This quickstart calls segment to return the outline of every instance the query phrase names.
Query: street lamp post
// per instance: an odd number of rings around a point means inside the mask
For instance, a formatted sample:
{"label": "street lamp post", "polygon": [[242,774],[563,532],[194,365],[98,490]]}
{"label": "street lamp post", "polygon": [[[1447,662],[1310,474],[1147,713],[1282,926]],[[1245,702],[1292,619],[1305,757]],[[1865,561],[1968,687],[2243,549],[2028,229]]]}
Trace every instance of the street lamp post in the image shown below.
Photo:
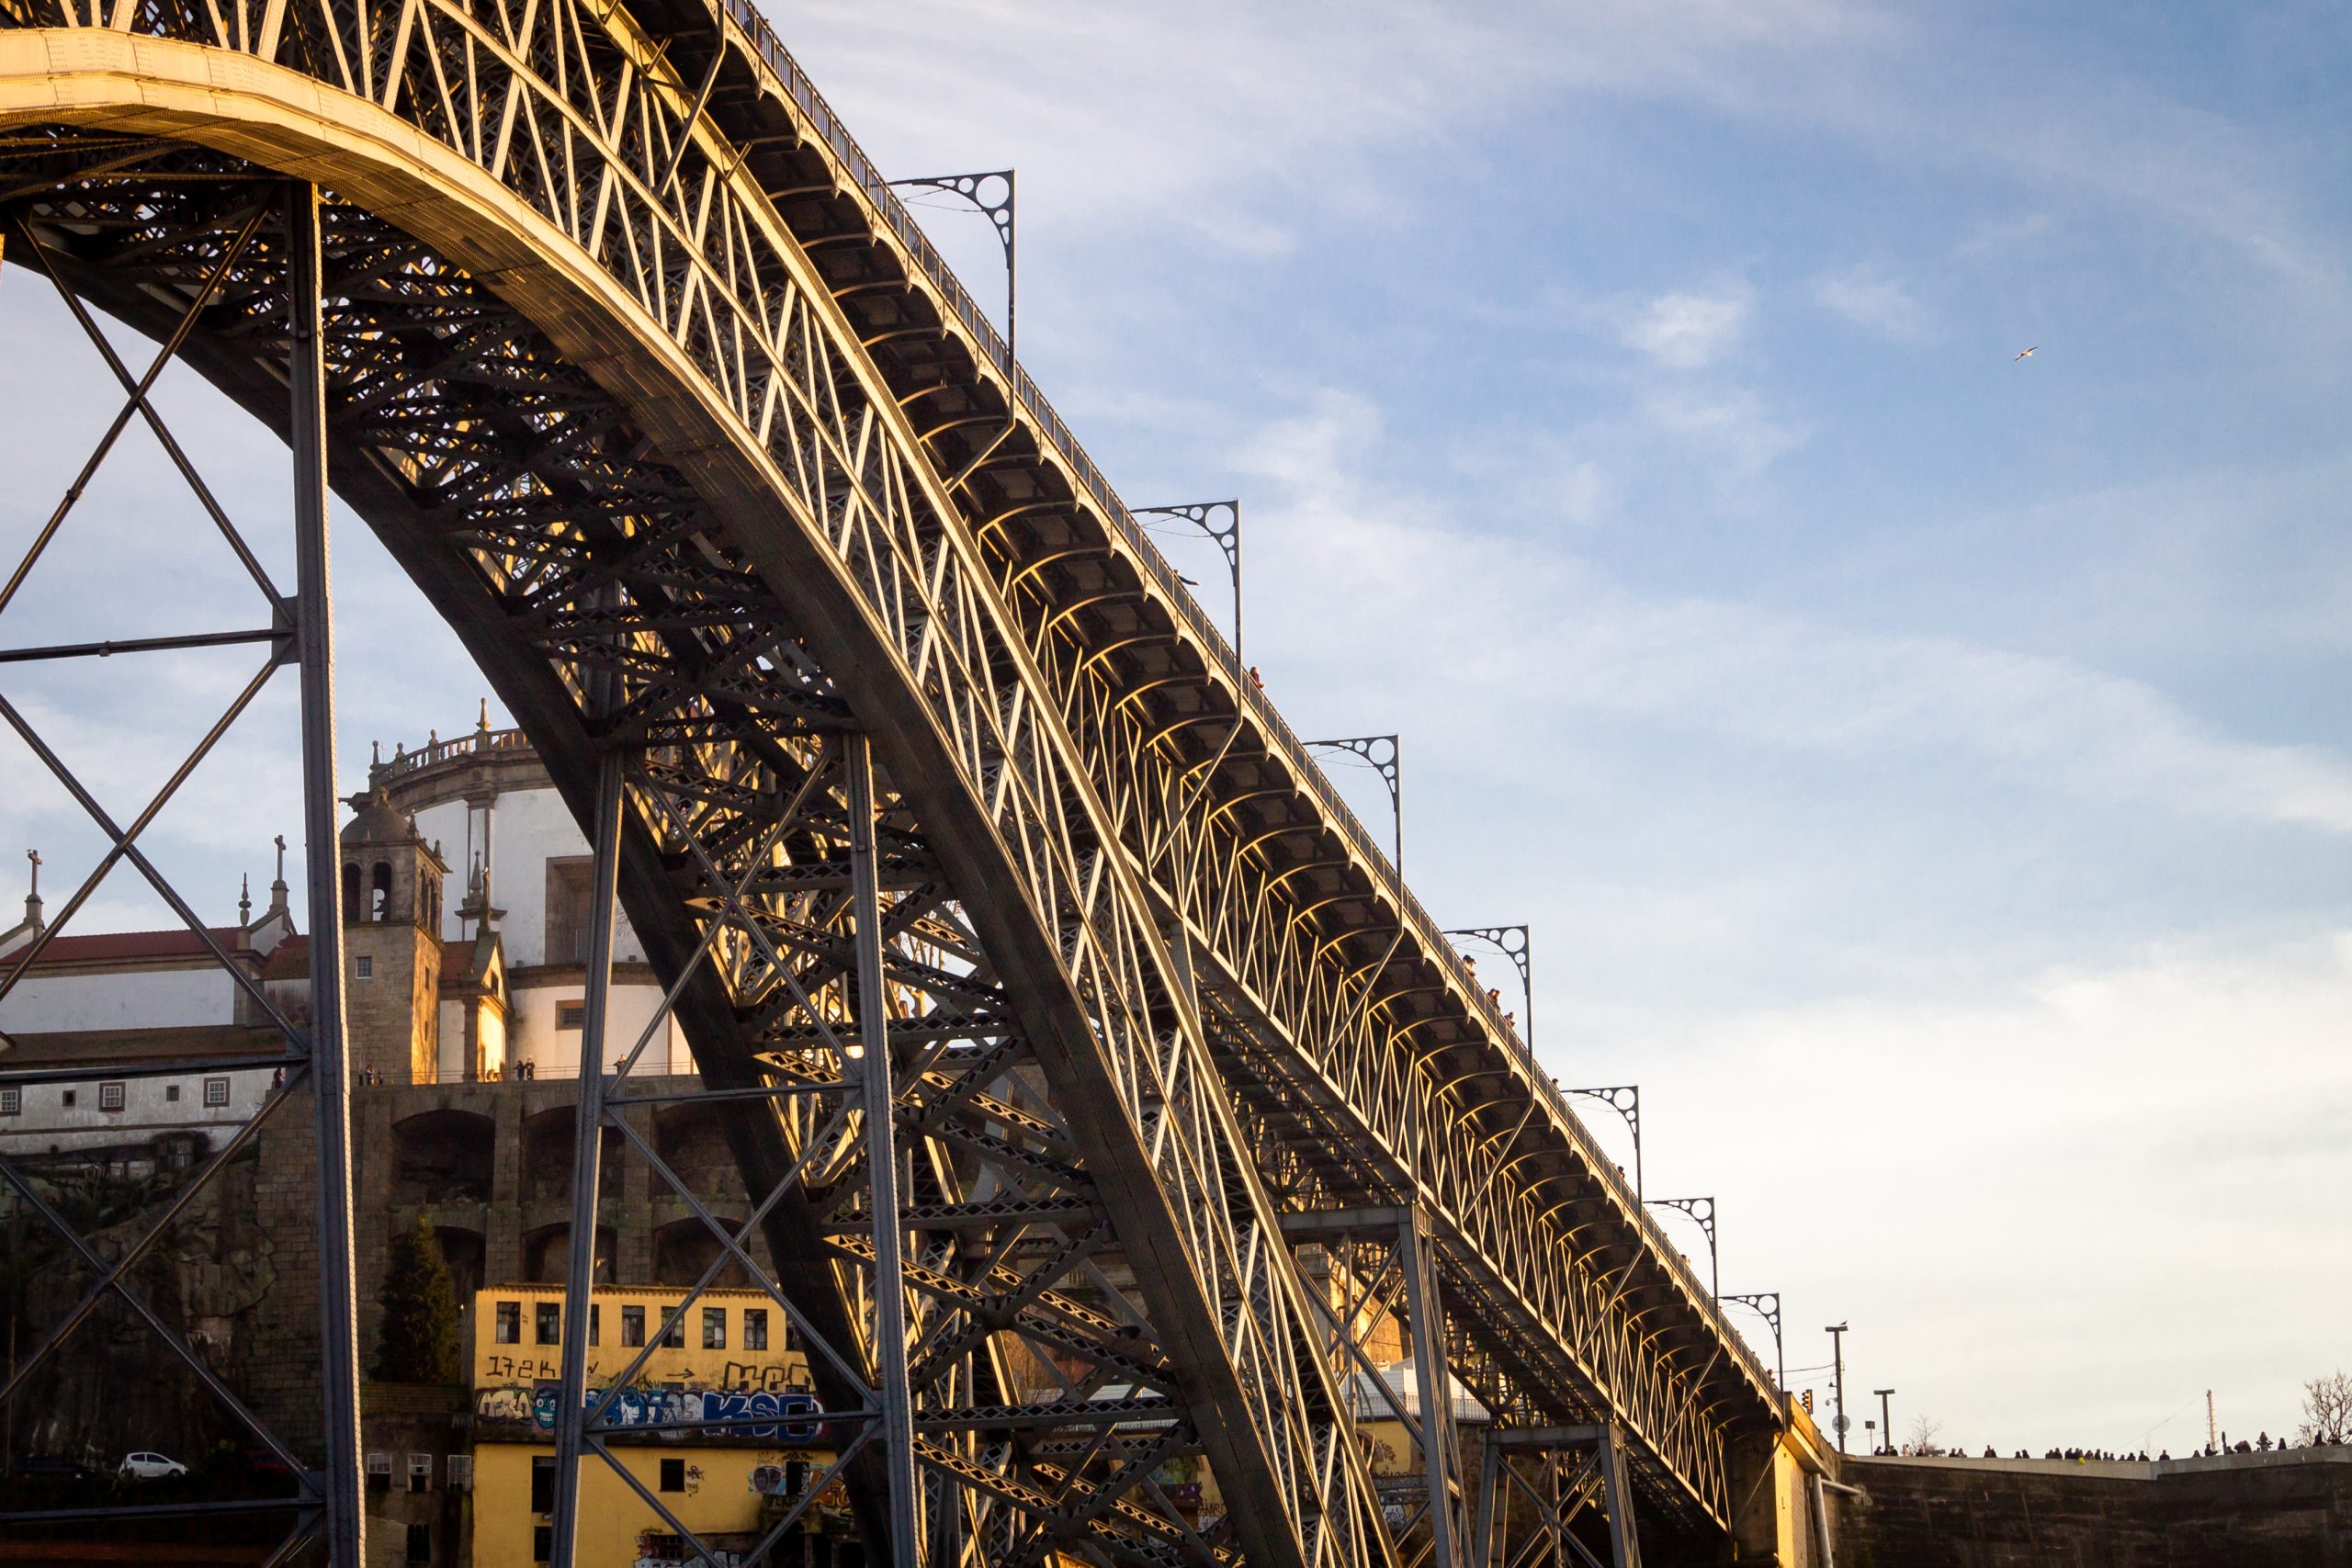
{"label": "street lamp post", "polygon": [[1776,1371],[1779,1389],[1785,1395],[1787,1388],[1780,1294],[1776,1291],[1752,1293],[1736,1293],[1720,1298],[1724,1302],[1745,1304],[1766,1319],[1774,1337],[1776,1351]]}
{"label": "street lamp post", "polygon": [[1391,797],[1394,839],[1392,867],[1401,886],[1401,796],[1399,737],[1394,734],[1306,741],[1306,747],[1344,750],[1361,759],[1380,775]]}
{"label": "street lamp post", "polygon": [[[1001,243],[1006,273],[1007,304],[1004,333],[1009,384],[1017,378],[1016,321],[1017,302],[1017,252],[1015,170],[1005,169],[975,173],[899,179],[888,182],[891,186],[930,189],[961,198],[989,220]],[[990,182],[1001,182],[1001,196],[997,196]],[[1019,401],[1017,389],[1010,400]]]}
{"label": "street lamp post", "polygon": [[1833,1382],[1837,1410],[1835,1430],[1841,1454],[1845,1452],[1848,1425],[1843,1398],[1842,1335],[1849,1329],[1847,1322],[1827,1326],[1824,1329],[1833,1337]]}
{"label": "street lamp post", "polygon": [[1641,1199],[1643,1189],[1642,1160],[1642,1142],[1639,1086],[1627,1085],[1569,1089],[1563,1092],[1600,1100],[1620,1115],[1625,1122],[1631,1133],[1634,1155],[1634,1181],[1637,1201]]}
{"label": "street lamp post", "polygon": [[1872,1391],[1882,1400],[1882,1415],[1880,1423],[1888,1454],[1895,1452],[1889,1403],[1894,1389],[1886,1388]]}
{"label": "street lamp post", "polygon": [[1656,1206],[1670,1208],[1682,1212],[1700,1224],[1703,1231],[1709,1247],[1711,1269],[1710,1283],[1710,1298],[1719,1295],[1719,1262],[1715,1217],[1715,1200],[1711,1196],[1675,1198],[1645,1201]]}
{"label": "street lamp post", "polygon": [[1134,517],[1160,516],[1173,518],[1191,525],[1218,547],[1227,563],[1233,599],[1232,649],[1237,675],[1241,668],[1242,629],[1242,566],[1239,501],[1236,500],[1136,508],[1129,514]]}
{"label": "street lamp post", "polygon": [[1487,943],[1501,953],[1514,964],[1521,978],[1525,1022],[1521,1036],[1532,1052],[1532,999],[1529,927],[1521,925],[1464,929],[1445,931],[1442,934],[1473,938]]}

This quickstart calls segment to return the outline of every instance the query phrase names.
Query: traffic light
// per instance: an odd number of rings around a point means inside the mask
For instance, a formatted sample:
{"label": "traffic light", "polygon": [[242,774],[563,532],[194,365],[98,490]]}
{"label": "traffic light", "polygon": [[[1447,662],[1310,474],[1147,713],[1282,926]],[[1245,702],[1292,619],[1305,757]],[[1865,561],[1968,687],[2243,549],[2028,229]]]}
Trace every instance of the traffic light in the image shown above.
{"label": "traffic light", "polygon": [[1811,1415],[1814,1409],[1814,1393],[1812,1389],[1808,1388],[1801,1392],[1801,1406],[1806,1414]]}

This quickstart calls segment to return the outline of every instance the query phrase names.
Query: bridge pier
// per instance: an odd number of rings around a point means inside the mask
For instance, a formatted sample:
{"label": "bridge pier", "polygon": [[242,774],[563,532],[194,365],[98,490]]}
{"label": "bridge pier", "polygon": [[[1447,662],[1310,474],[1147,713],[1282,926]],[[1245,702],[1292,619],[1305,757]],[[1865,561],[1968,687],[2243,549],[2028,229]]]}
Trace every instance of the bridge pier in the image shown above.
{"label": "bridge pier", "polygon": [[1796,1402],[1784,1394],[1785,1420],[1778,1429],[1757,1434],[1737,1445],[1731,1457],[1733,1476],[1739,1488],[1733,1520],[1733,1546],[1739,1561],[1766,1561],[1786,1565],[1826,1568],[1835,1562],[1834,1539],[1825,1492],[1839,1484],[1839,1461],[1834,1446]]}

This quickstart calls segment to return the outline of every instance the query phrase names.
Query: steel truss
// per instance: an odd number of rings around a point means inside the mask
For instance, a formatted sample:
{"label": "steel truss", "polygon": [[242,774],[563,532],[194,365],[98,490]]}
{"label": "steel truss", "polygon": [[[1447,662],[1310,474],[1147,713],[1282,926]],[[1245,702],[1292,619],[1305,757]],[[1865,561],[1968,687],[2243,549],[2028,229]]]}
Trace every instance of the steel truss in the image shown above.
{"label": "steel truss", "polygon": [[[1280,1240],[1277,1209],[1411,1203],[1424,1213],[1465,1381],[1489,1408],[1523,1426],[1615,1420],[1637,1485],[1667,1519],[1724,1527],[1729,1443],[1776,1421],[1763,1371],[1327,784],[827,107],[748,6],[642,0],[624,10],[566,0],[508,9],[491,0],[232,0],[222,6],[0,0],[0,19],[110,62],[108,29],[151,39],[119,71],[201,78],[222,51],[249,54],[232,87],[117,104],[37,96],[46,71],[0,27],[0,91],[15,89],[14,199],[76,289],[153,328],[155,278],[198,271],[223,238],[182,169],[235,170],[187,144],[295,164],[331,145],[332,412],[340,487],[467,640],[583,822],[595,822],[606,752],[619,748],[624,781],[690,776],[696,831],[757,840],[813,733],[869,731],[886,783],[882,811],[919,831],[1035,1066],[1037,1090],[1136,1276],[1135,1310],[1233,1509],[1225,1545],[1272,1563],[1376,1561],[1388,1549],[1313,1316]],[[748,936],[704,942],[719,913],[649,782],[627,783],[613,886],[674,999],[707,1085],[725,1095],[750,1192],[776,1194],[800,1150],[766,1063],[769,976]],[[870,1316],[808,1194],[793,1185],[761,1221],[775,1262],[822,1260],[838,1288],[800,1306],[854,1372]],[[206,374],[266,416],[277,407],[230,323],[190,339]],[[871,1528],[888,1528],[889,1484],[860,1457],[847,1475]],[[324,118],[293,129],[296,75],[326,84]]]}
{"label": "steel truss", "polygon": [[[1501,1568],[1640,1568],[1639,1533],[1628,1502],[1623,1434],[1610,1425],[1590,1427],[1505,1429],[1489,1433],[1482,1453],[1472,1538],[1476,1561]],[[1574,1529],[1580,1518],[1591,1513],[1606,1525],[1607,1562]],[[1521,1515],[1532,1515],[1532,1529],[1511,1529],[1514,1502]]]}
{"label": "steel truss", "polygon": [[[876,1166],[824,1128],[863,1120],[865,1102],[839,1071],[844,1032],[875,1027],[855,981],[855,850],[826,855],[822,812],[847,839],[849,784],[817,771],[828,737],[855,732],[833,683],[791,634],[791,616],[671,469],[641,457],[612,404],[561,355],[423,247],[352,209],[337,207],[329,217],[336,435],[378,460],[345,488],[430,588],[447,588],[457,563],[494,577],[503,596],[493,625],[461,622],[601,840],[603,784],[619,757],[624,823],[611,873],[623,905],[665,975],[707,1086],[722,1100],[772,1263],[808,1343],[836,1349],[811,1368],[824,1406],[850,1425],[890,1416],[874,1390],[875,1212],[841,1196]],[[1037,1051],[995,962],[902,796],[885,793],[874,940],[889,935],[884,995],[912,1012],[888,1026],[899,1134],[920,1154],[906,1258],[909,1452],[922,1468],[917,1528],[925,1562],[1022,1562],[1057,1552],[1146,1562],[1266,1557],[1338,1562],[1378,1556],[1377,1507],[1305,1327],[1305,1307],[1271,1223],[1235,1226],[1232,1209],[1271,1215],[1219,1122],[1214,1085],[1188,1062],[1166,998],[1117,1003],[1103,1035],[1125,1051],[1110,1099],[1071,1089],[1069,1057]],[[75,286],[137,321],[162,279],[201,269],[224,235],[198,176],[222,161],[164,147],[110,214],[89,188],[75,191],[75,216],[100,242],[34,220],[33,233]],[[1085,928],[1091,892],[1059,842],[1012,823],[1027,854],[1058,866],[1069,959],[1106,1003],[1141,985],[1142,947],[1111,929],[1101,951]],[[1197,1530],[1161,1500],[1155,1472],[1205,1450],[1232,1512]],[[1288,1453],[1274,1505],[1248,1517],[1249,1457],[1228,1459],[1256,1410]],[[870,1540],[891,1540],[888,1450],[867,1441],[845,1470]],[[1202,1335],[1235,1345],[1243,1420],[1205,1418]],[[1038,805],[1044,757],[991,760],[1000,801]],[[262,409],[234,340],[206,345],[207,373]],[[1144,1265],[1153,1203],[1177,1260]],[[630,1136],[626,1074],[598,1119]],[[575,1444],[599,1450],[612,1424],[594,1408]],[[994,750],[998,702],[968,709]],[[1134,1174],[1107,1184],[1094,1172],[1122,1158],[1122,1136]],[[1096,1258],[1117,1242],[1118,1276]],[[230,316],[266,312],[249,294]]]}
{"label": "steel truss", "polygon": [[[264,626],[132,639],[0,648],[0,668],[260,644],[262,663],[138,814],[120,824],[101,799],[104,781],[87,782],[64,761],[0,682],[0,718],[89,817],[110,845],[54,918],[0,969],[0,998],[15,988],[111,874],[128,862],[188,929],[283,1045],[248,1055],[132,1058],[78,1067],[0,1070],[0,1084],[14,1088],[271,1068],[275,1084],[262,1109],[184,1179],[128,1245],[105,1257],[15,1163],[0,1157],[0,1181],[63,1242],[94,1280],[0,1382],[0,1406],[16,1401],[109,1300],[132,1314],[245,1436],[293,1476],[290,1497],[0,1511],[0,1525],[53,1529],[202,1516],[290,1513],[288,1532],[266,1560],[273,1568],[321,1540],[335,1563],[363,1562],[357,1347],[351,1223],[350,1082],[343,992],[341,881],[335,777],[332,594],[328,571],[327,468],[317,193],[308,183],[243,180],[213,205],[221,244],[164,310],[160,349],[135,378],[34,236],[18,223],[0,231],[0,254],[46,272],[126,399],[0,589],[1,618],[64,527],[87,486],[135,416],[150,430],[258,592]],[[266,1125],[306,1100],[314,1113],[320,1408],[315,1466],[224,1382],[188,1338],[128,1281],[223,1168],[249,1150]],[[308,1017],[288,1018],[138,844],[141,838],[243,717],[277,669],[296,666],[300,683],[304,854],[311,933]],[[295,592],[281,592],[149,397],[209,312],[234,310],[266,272],[279,309],[246,325],[282,349],[281,423],[290,434]],[[91,609],[105,595],[49,592],[46,600]]]}

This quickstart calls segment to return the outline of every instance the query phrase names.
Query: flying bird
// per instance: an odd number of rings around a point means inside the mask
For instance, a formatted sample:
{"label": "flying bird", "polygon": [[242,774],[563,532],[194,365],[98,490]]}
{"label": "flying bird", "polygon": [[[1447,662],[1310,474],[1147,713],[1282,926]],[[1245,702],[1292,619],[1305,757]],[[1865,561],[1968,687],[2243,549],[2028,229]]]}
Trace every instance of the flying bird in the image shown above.
{"label": "flying bird", "polygon": [[2014,355],[2013,362],[2021,361],[2033,355],[2038,351],[2038,344],[2028,348]]}

